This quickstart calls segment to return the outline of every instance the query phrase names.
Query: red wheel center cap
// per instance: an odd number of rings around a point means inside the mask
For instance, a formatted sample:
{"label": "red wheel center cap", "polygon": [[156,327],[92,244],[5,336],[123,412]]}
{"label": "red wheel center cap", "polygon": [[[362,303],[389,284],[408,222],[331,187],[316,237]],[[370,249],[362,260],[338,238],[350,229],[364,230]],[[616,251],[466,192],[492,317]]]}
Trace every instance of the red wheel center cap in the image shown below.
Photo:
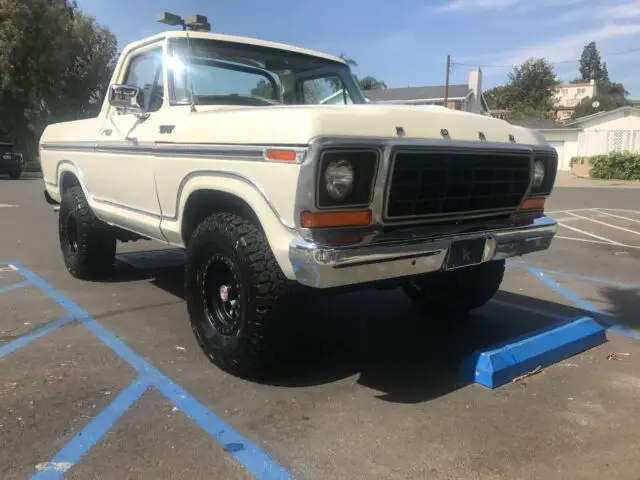
{"label": "red wheel center cap", "polygon": [[219,292],[220,298],[222,302],[226,302],[230,299],[229,298],[230,287],[226,285],[222,285]]}

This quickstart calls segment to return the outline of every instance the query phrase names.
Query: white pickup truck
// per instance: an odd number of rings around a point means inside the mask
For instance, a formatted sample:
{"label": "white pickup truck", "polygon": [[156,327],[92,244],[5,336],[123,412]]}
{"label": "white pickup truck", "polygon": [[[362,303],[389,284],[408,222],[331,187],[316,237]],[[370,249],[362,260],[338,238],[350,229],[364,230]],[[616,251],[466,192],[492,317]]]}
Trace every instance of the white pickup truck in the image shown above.
{"label": "white pickup truck", "polygon": [[297,313],[289,299],[308,288],[334,293],[346,286],[401,288],[417,306],[430,315],[461,315],[490,301],[501,285],[506,258],[549,249],[557,224],[544,213],[545,200],[551,193],[556,177],[557,154],[538,133],[490,117],[433,106],[405,106],[368,103],[343,59],[291,46],[254,39],[192,31],[163,33],[128,45],[121,55],[100,113],[96,118],[49,125],[39,140],[46,200],[59,208],[59,242],[67,269],[76,278],[100,280],[113,271],[117,240],[151,239],[186,250],[185,281],[189,317],[199,345],[215,364],[234,375],[249,376],[265,368],[286,316]]}

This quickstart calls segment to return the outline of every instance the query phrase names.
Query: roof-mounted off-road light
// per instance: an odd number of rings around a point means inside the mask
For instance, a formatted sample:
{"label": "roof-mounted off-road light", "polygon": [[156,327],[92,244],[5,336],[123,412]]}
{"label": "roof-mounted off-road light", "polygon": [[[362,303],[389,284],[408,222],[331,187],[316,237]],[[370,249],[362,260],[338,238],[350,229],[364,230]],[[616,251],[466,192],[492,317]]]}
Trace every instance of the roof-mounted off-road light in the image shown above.
{"label": "roof-mounted off-road light", "polygon": [[186,19],[185,24],[188,30],[197,31],[204,31],[209,32],[211,29],[211,27],[206,16],[201,15],[197,14],[189,17]]}
{"label": "roof-mounted off-road light", "polygon": [[179,16],[175,14],[167,12],[163,12],[156,15],[156,20],[160,23],[166,24],[167,25],[174,26],[181,25],[184,29],[185,23],[183,19]]}
{"label": "roof-mounted off-road light", "polygon": [[211,27],[206,16],[198,14],[189,17],[185,20],[181,16],[168,12],[164,12],[157,14],[156,19],[159,23],[161,23],[172,26],[182,26],[183,30],[196,31],[203,31],[210,32]]}

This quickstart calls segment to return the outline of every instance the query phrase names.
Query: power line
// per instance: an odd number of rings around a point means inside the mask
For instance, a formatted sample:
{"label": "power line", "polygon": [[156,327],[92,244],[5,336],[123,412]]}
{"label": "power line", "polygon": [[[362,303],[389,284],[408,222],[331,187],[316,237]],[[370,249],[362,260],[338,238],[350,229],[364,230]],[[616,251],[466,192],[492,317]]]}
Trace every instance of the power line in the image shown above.
{"label": "power line", "polygon": [[[472,64],[460,62],[451,62],[452,65],[464,66],[471,67],[492,68],[514,68],[520,66],[516,64],[498,65],[492,64]],[[612,53],[605,55],[601,55],[601,57],[609,57],[627,54],[635,52],[640,51],[640,47]],[[563,64],[576,63],[580,60],[572,59],[574,60],[565,60],[552,62],[548,62],[554,65],[559,65]]]}

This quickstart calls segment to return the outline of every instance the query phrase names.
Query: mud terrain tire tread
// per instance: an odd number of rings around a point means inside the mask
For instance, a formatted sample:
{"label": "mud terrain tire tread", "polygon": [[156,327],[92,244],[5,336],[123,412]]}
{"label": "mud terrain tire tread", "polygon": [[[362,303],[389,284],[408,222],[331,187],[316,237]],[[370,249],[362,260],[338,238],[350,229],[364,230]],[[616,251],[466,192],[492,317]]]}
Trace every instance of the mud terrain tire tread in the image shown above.
{"label": "mud terrain tire tread", "polygon": [[[265,372],[272,359],[272,354],[277,345],[286,315],[290,314],[289,304],[294,288],[294,283],[285,277],[274,256],[263,232],[252,223],[232,213],[223,212],[210,215],[197,227],[187,247],[185,274],[185,288],[188,312],[193,330],[201,349],[214,364],[232,375],[244,378],[250,378]],[[199,272],[205,262],[215,254],[226,256],[235,269],[242,294],[239,330],[233,338],[226,337],[207,324],[204,302],[203,284]],[[205,331],[214,336],[206,338]]]}
{"label": "mud terrain tire tread", "polygon": [[[102,280],[108,278],[113,272],[116,249],[116,239],[114,231],[110,226],[97,218],[91,209],[81,187],[75,186],[70,188],[64,193],[60,207],[59,216],[59,234],[60,246],[66,268],[75,278],[86,280]],[[67,220],[70,215],[74,215],[78,229],[77,251],[73,252],[69,245],[67,231]]]}

